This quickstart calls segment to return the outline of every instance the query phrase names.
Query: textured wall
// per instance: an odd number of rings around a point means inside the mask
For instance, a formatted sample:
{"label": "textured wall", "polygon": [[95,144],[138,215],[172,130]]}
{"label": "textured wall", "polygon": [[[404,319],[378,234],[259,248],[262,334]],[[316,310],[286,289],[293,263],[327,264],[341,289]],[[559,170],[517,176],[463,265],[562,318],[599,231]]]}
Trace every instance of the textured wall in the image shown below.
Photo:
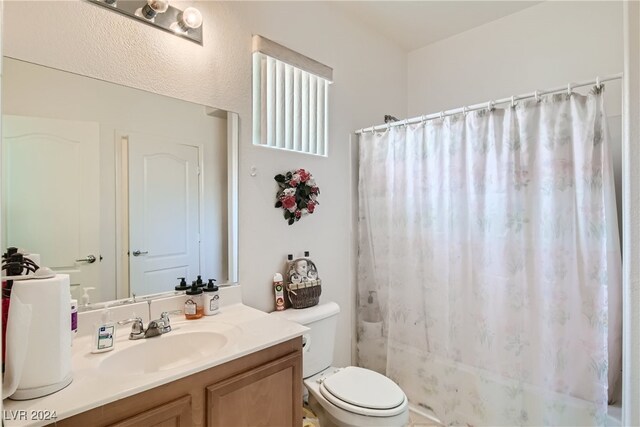
{"label": "textured wall", "polygon": [[[334,300],[342,306],[336,351],[337,363],[349,363],[351,349],[353,292],[352,190],[350,131],[381,122],[385,113],[401,117],[406,114],[406,54],[395,45],[337,13],[329,2],[194,2],[204,15],[204,47],[188,42],[83,1],[5,2],[5,55],[240,113],[240,279],[246,304],[265,310],[273,309],[271,279],[274,272],[281,269],[287,253],[310,250],[323,280],[323,301]],[[334,68],[335,82],[331,88],[329,113],[330,117],[329,158],[319,158],[251,146],[251,35],[255,33],[272,39]],[[317,213],[289,227],[273,206],[275,191],[273,177],[277,172],[304,166],[314,174],[322,192]],[[257,168],[257,177],[251,177],[248,172],[253,165]]]}

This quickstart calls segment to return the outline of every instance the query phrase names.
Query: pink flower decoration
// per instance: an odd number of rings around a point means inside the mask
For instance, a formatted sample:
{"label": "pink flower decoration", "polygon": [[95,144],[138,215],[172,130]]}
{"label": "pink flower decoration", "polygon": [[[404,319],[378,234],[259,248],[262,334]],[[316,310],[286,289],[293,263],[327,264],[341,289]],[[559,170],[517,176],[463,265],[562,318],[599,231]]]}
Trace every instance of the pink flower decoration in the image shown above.
{"label": "pink flower decoration", "polygon": [[289,197],[284,197],[282,200],[282,204],[283,208],[288,210],[296,206],[296,201],[295,196],[287,196]]}
{"label": "pink flower decoration", "polygon": [[296,170],[290,171],[283,174],[279,174],[274,177],[280,188],[276,196],[276,202],[275,207],[283,209],[285,219],[290,226],[302,217],[313,213],[318,203],[317,198],[320,192],[311,173],[302,168]]}
{"label": "pink flower decoration", "polygon": [[313,213],[315,208],[315,203],[311,201],[307,203],[306,207],[309,213]]}
{"label": "pink flower decoration", "polygon": [[301,183],[302,182],[306,182],[311,178],[311,174],[303,169],[300,169],[297,171],[297,175],[299,175]]}

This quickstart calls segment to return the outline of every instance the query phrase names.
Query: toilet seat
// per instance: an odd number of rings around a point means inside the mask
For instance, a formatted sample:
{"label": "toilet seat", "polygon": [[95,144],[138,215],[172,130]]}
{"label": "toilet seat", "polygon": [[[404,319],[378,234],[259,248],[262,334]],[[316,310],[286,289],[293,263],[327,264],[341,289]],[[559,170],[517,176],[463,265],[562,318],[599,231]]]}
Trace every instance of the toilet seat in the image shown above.
{"label": "toilet seat", "polygon": [[400,414],[406,410],[407,403],[405,394],[395,383],[388,378],[374,371],[357,367],[346,367],[323,379],[319,388],[320,392],[329,402],[342,409],[356,414],[375,417],[390,417]]}

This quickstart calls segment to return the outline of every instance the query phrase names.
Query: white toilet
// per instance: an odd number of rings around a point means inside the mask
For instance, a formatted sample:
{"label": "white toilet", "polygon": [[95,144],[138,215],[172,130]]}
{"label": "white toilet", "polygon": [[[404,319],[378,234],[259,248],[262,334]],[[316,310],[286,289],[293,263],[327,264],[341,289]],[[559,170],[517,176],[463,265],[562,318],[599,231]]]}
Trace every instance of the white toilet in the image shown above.
{"label": "white toilet", "polygon": [[333,426],[346,427],[379,426],[391,427],[407,425],[409,419],[407,398],[399,386],[385,376],[370,370],[352,366],[341,368],[331,366],[333,360],[334,340],[340,308],[336,303],[331,302],[305,309],[292,309],[272,313],[308,327],[310,331],[303,336],[303,370],[304,384],[309,393],[309,406],[318,415],[322,427]]}

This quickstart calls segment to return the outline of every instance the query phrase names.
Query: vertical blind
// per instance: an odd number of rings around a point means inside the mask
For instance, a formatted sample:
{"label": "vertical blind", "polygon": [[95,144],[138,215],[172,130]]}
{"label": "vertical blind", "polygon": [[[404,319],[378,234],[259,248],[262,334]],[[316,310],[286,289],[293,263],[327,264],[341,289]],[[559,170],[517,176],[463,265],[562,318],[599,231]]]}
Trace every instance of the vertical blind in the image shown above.
{"label": "vertical blind", "polygon": [[327,156],[328,102],[328,91],[331,81],[266,54],[257,50],[253,55],[253,144],[323,156]]}

